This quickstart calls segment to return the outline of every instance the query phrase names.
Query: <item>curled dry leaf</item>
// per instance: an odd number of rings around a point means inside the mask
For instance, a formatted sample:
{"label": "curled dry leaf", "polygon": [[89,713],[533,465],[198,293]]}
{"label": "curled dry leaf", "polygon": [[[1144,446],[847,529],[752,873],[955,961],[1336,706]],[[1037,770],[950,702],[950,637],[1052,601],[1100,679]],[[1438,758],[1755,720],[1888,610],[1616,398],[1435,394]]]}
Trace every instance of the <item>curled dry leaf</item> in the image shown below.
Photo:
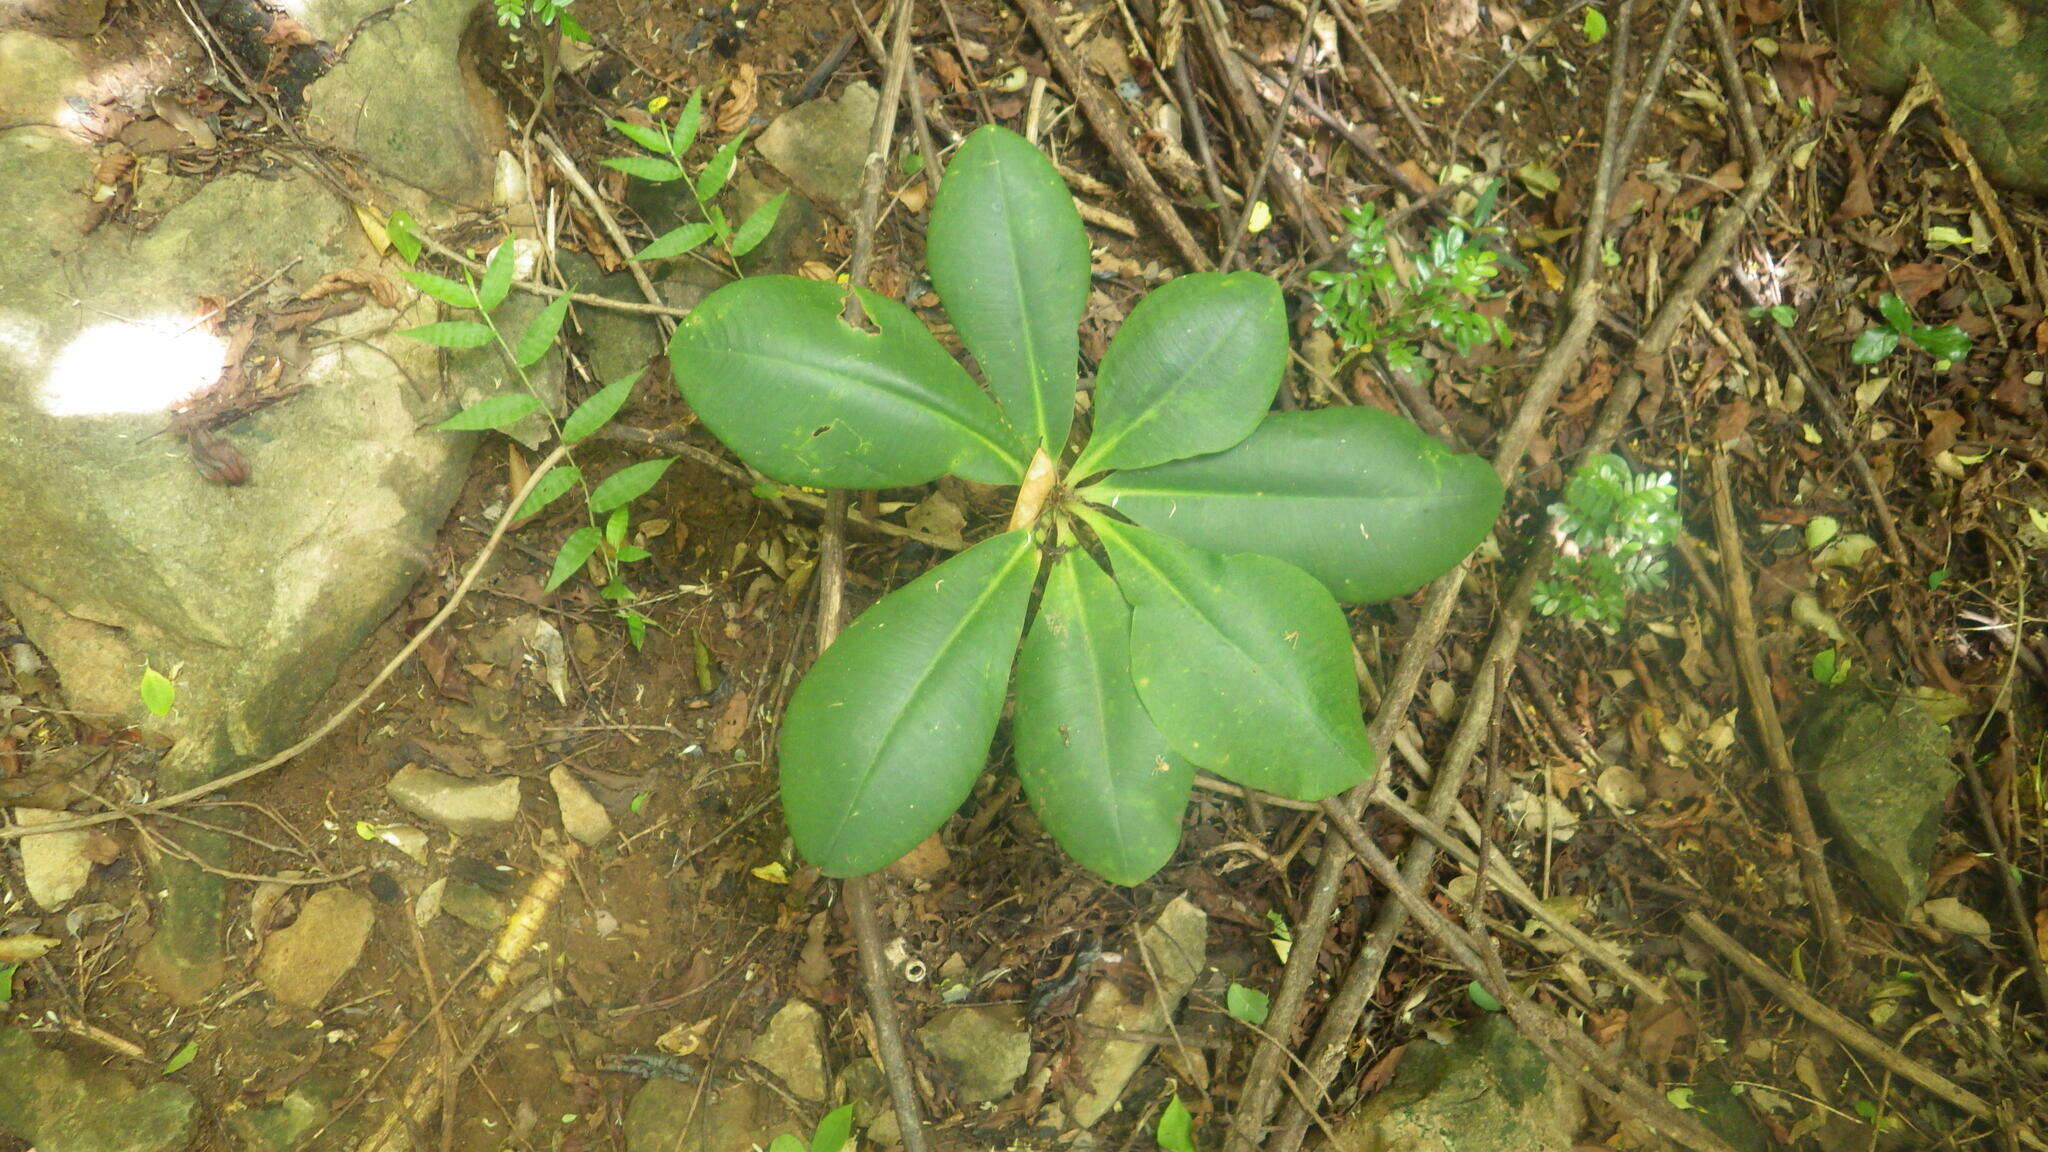
{"label": "curled dry leaf", "polygon": [[357,291],[365,292],[382,307],[396,310],[401,302],[396,286],[386,277],[378,273],[355,269],[343,269],[324,276],[300,295],[301,300],[322,299],[336,294]]}
{"label": "curled dry leaf", "polygon": [[758,80],[757,72],[753,64],[741,63],[736,74],[729,83],[727,97],[721,106],[715,122],[716,129],[721,133],[728,134],[739,131],[747,125],[758,106],[757,86]]}

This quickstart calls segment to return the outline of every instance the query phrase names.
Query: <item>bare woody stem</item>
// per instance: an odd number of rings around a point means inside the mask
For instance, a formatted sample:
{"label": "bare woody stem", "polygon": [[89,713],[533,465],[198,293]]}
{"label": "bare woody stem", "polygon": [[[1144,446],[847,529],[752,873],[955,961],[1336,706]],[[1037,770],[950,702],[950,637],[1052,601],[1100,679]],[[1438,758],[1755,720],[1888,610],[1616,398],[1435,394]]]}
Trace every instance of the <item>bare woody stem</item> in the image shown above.
{"label": "bare woody stem", "polygon": [[1021,485],[1007,529],[1011,531],[1033,527],[1041,517],[1059,478],[1056,463],[1041,446],[1033,455]]}

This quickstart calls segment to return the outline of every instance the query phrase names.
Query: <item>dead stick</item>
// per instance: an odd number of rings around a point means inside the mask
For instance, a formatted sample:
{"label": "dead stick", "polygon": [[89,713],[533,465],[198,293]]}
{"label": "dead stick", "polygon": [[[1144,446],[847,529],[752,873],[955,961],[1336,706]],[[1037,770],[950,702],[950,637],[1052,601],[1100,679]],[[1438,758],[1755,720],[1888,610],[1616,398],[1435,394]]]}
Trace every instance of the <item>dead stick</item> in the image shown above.
{"label": "dead stick", "polygon": [[[1295,48],[1294,58],[1286,79],[1284,94],[1273,113],[1261,151],[1260,165],[1246,191],[1244,204],[1232,229],[1229,241],[1218,264],[1218,270],[1228,272],[1234,264],[1241,246],[1249,234],[1252,217],[1276,160],[1280,142],[1287,124],[1289,103],[1299,91],[1311,56],[1315,18],[1322,10],[1322,0],[1311,0],[1302,17],[1302,31]],[[1313,227],[1320,243],[1326,236],[1320,220],[1312,217],[1306,223]]]}
{"label": "dead stick", "polygon": [[1739,673],[1751,705],[1752,718],[1794,840],[1799,865],[1826,953],[1837,971],[1841,971],[1847,959],[1841,909],[1827,871],[1821,842],[1792,759],[1760,652],[1741,540],[1735,520],[1727,452],[1716,452],[1711,460],[1713,512],[1732,617],[1730,624]]}
{"label": "dead stick", "polygon": [[[1227,94],[1248,131],[1256,130],[1263,122],[1253,87],[1241,66],[1228,31],[1228,14],[1216,0],[1190,0],[1200,30]],[[1332,246],[1328,229],[1309,201],[1296,171],[1287,163],[1272,166],[1272,178],[1279,188],[1282,200],[1319,252]],[[1287,111],[1284,104],[1273,112],[1277,122],[1284,123]],[[1253,198],[1248,192],[1244,211],[1249,212]],[[1279,131],[1277,123],[1270,131]]]}
{"label": "dead stick", "polygon": [[[1417,923],[1502,1004],[1522,1034],[1550,1056],[1554,1064],[1597,1093],[1622,1099],[1638,1119],[1661,1134],[1699,1152],[1732,1152],[1728,1144],[1689,1115],[1679,1110],[1634,1072],[1559,1015],[1538,1005],[1501,976],[1496,966],[1488,963],[1482,945],[1421,895],[1405,878],[1338,799],[1325,800],[1323,812],[1364,866],[1406,908]],[[1596,1075],[1582,1075],[1581,1062]]]}
{"label": "dead stick", "polygon": [[[2010,1125],[2012,1118],[2000,1116],[1991,1103],[1901,1052],[1813,996],[1804,987],[1780,975],[1698,911],[1687,910],[1681,913],[1686,929],[1736,967],[1743,975],[1772,994],[1776,999],[1844,1043],[1888,1069],[1974,1117],[1996,1125]],[[2031,1148],[2048,1148],[2042,1140],[2025,1127],[2018,1130],[2019,1138]]]}
{"label": "dead stick", "polygon": [[1045,0],[1011,0],[1030,23],[1054,68],[1058,71],[1100,139],[1183,260],[1195,270],[1208,270],[1209,260],[1130,141],[1128,127],[1067,44]]}
{"label": "dead stick", "polygon": [[[907,1152],[928,1152],[929,1143],[883,951],[884,945],[876,918],[872,876],[845,879],[842,886],[855,939],[875,1042],[875,1056],[884,1074]],[[848,282],[858,287],[869,281],[884,181],[902,91],[909,67],[914,0],[897,0],[881,98],[872,126],[853,243]],[[817,645],[821,654],[837,639],[842,623],[845,579],[845,522],[848,499],[845,491],[829,493],[820,546]],[[849,312],[858,307],[858,299],[850,299]]]}

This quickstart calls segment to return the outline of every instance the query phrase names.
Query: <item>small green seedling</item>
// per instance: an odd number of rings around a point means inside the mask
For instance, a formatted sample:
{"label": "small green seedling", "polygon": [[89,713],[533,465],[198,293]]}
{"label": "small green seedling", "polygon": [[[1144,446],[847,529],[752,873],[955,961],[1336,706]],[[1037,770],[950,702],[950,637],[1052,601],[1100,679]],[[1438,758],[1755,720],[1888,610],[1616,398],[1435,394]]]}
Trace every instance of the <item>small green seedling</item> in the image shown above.
{"label": "small green seedling", "polygon": [[589,42],[589,34],[568,12],[573,0],[494,0],[495,17],[500,26],[516,30],[528,26],[539,28],[557,27],[569,39],[585,43]]}
{"label": "small green seedling", "polygon": [[1746,311],[1751,320],[1769,319],[1784,329],[1791,329],[1797,320],[1797,311],[1792,306],[1784,304],[1751,307]]}
{"label": "small green seedling", "polygon": [[794,1134],[786,1133],[777,1136],[769,1145],[769,1152],[842,1152],[850,1140],[855,1106],[848,1104],[835,1109],[822,1118],[808,1143]]}
{"label": "small green seedling", "polygon": [[1174,854],[1195,768],[1295,800],[1321,800],[1370,778],[1374,754],[1363,725],[1344,602],[1368,603],[1406,594],[1460,562],[1489,532],[1503,495],[1490,466],[1452,453],[1407,422],[1369,407],[1270,413],[1289,356],[1286,308],[1278,284],[1256,273],[1194,273],[1165,284],[1135,306],[1096,367],[1091,429],[1071,456],[1080,325],[1090,292],[1090,244],[1073,202],[1052,163],[1015,132],[985,126],[964,142],[939,186],[927,234],[930,281],[988,388],[986,392],[904,304],[862,290],[793,277],[745,278],[711,292],[679,326],[668,350],[675,380],[705,426],[754,469],[781,483],[831,489],[885,489],[925,484],[944,476],[1018,489],[1008,526],[876,602],[822,655],[792,695],[780,729],[780,794],[796,848],[828,876],[857,876],[887,866],[940,827],[982,775],[1014,680],[1012,744],[1024,790],[1046,830],[1080,863],[1118,884],[1145,880]]}
{"label": "small green seedling", "polygon": [[1669,566],[1664,551],[1675,541],[1678,523],[1675,505],[1676,491],[1669,473],[1635,475],[1621,457],[1601,454],[1580,466],[1567,484],[1563,500],[1548,510],[1559,519],[1559,550],[1551,573],[1537,585],[1533,603],[1538,612],[1586,622],[1612,632],[1624,615],[1629,596],[1663,587]]}
{"label": "small green seedling", "polygon": [[1896,350],[1903,339],[1919,347],[1935,359],[1937,370],[1942,370],[1966,357],[1971,349],[1971,338],[1953,323],[1936,327],[1919,324],[1903,301],[1896,294],[1886,293],[1880,297],[1879,307],[1885,323],[1866,330],[1856,337],[1851,349],[1851,358],[1854,363],[1866,365],[1882,361]]}
{"label": "small green seedling", "polygon": [[1419,341],[1433,337],[1464,355],[1481,345],[1509,345],[1513,334],[1500,319],[1478,311],[1475,305],[1496,295],[1489,286],[1500,270],[1498,255],[1486,245],[1503,233],[1487,222],[1498,187],[1495,182],[1480,195],[1470,223],[1456,223],[1430,231],[1421,252],[1414,254],[1408,276],[1402,276],[1390,251],[1385,221],[1370,203],[1343,211],[1351,239],[1348,269],[1310,273],[1319,306],[1316,325],[1331,329],[1345,352],[1380,354],[1390,368],[1427,380],[1430,370]]}
{"label": "small green seedling", "polygon": [[607,124],[650,154],[605,159],[604,165],[654,183],[682,182],[689,191],[703,219],[671,229],[632,257],[637,261],[677,259],[713,241],[725,252],[733,271],[738,271],[737,261],[758,246],[771,232],[788,195],[780,191],[734,228],[717,199],[733,175],[746,134],[736,134],[719,147],[694,178],[689,177],[683,157],[695,141],[702,121],[702,90],[693,90],[672,127],[658,118],[646,125],[611,119]]}
{"label": "small green seedling", "polygon": [[176,686],[174,681],[152,667],[146,667],[138,681],[138,695],[147,710],[154,716],[163,717],[172,709],[176,696]]}
{"label": "small green seedling", "polygon": [[[491,254],[481,277],[456,280],[413,269],[400,274],[427,296],[451,307],[475,312],[476,319],[441,321],[409,329],[403,334],[443,348],[472,349],[495,345],[513,366],[524,391],[488,398],[441,423],[441,430],[456,432],[501,431],[546,408],[528,373],[557,342],[571,300],[566,294],[555,297],[511,340],[493,317],[510,293],[516,262],[515,245],[508,239]],[[623,566],[646,559],[652,553],[628,539],[631,502],[652,488],[673,462],[673,457],[646,461],[621,468],[593,486],[570,454],[542,475],[514,518],[525,521],[575,488],[584,492],[584,522],[563,540],[546,588],[556,589],[595,559],[601,573],[600,592],[627,627],[630,642],[638,649],[644,641],[646,618],[631,606],[637,597],[623,581]],[[607,384],[575,408],[554,430],[564,446],[573,446],[598,431],[624,406],[641,372]]]}
{"label": "small green seedling", "polygon": [[1268,1016],[1271,1004],[1268,993],[1234,982],[1228,986],[1226,993],[1226,1008],[1231,1016],[1253,1027],[1263,1026]]}
{"label": "small green seedling", "polygon": [[1155,1129],[1155,1138],[1159,1147],[1167,1152],[1197,1152],[1193,1137],[1193,1117],[1176,1093],[1162,1111]]}

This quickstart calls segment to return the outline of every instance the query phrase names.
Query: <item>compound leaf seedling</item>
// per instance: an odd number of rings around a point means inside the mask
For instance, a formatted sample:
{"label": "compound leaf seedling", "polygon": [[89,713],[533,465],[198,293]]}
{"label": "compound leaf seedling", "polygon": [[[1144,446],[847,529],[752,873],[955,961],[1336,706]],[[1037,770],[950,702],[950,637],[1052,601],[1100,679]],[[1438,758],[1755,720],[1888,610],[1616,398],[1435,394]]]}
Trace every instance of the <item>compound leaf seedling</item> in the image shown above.
{"label": "compound leaf seedling", "polygon": [[1013,692],[1015,758],[1026,795],[1044,826],[1078,862],[1115,882],[1132,885],[1154,874],[1174,852],[1195,769],[1298,800],[1323,800],[1370,777],[1375,757],[1361,718],[1348,623],[1341,605],[1403,596],[1455,565],[1486,536],[1501,505],[1502,488],[1485,461],[1452,453],[1398,417],[1360,407],[1269,415],[1289,356],[1284,299],[1275,281],[1253,273],[1195,273],[1165,284],[1134,308],[1097,366],[1090,428],[1071,458],[1081,319],[1089,292],[1089,242],[1070,195],[1047,159],[1014,132],[986,126],[962,144],[939,187],[927,239],[932,285],[988,387],[986,392],[906,306],[870,292],[791,277],[750,277],[715,290],[679,325],[668,350],[675,380],[706,427],[755,470],[782,483],[841,489],[904,488],[945,477],[1020,487],[1009,525],[876,602],[825,652],[793,694],[780,730],[780,795],[797,849],[829,876],[857,876],[890,864],[938,828],[974,788]]}

